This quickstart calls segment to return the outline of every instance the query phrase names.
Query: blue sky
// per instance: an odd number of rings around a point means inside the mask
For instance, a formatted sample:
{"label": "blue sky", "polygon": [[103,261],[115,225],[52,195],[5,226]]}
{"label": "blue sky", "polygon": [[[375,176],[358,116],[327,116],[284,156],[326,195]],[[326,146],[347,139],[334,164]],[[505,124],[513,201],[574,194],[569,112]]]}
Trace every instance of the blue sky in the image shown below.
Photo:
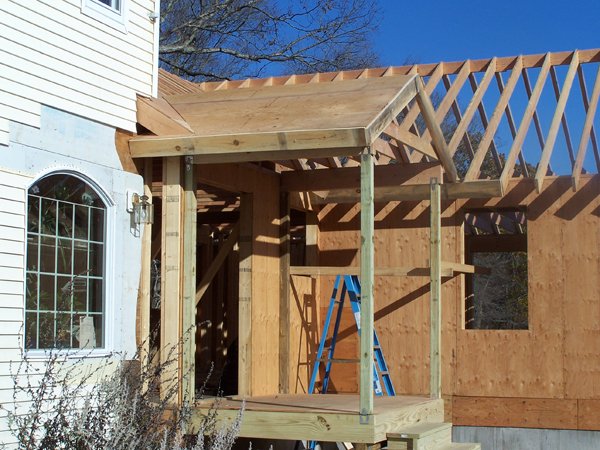
{"label": "blue sky", "polygon": [[395,0],[380,0],[383,19],[376,35],[377,49],[381,56],[382,65],[401,65],[407,60],[423,63],[494,57],[600,47],[600,0],[413,0],[409,1]]}
{"label": "blue sky", "polygon": [[[482,59],[497,56],[510,56],[596,48],[600,47],[600,0],[444,0],[380,0],[382,21],[374,37],[382,66],[401,65],[408,63],[434,63],[442,61],[461,61],[467,59]],[[584,119],[584,112],[577,89],[572,90],[566,111],[571,129],[572,139],[576,150]],[[561,174],[570,173],[571,169],[566,148],[566,141],[561,131],[558,136],[551,162],[554,171]],[[547,132],[556,104],[547,86],[537,107],[544,134]],[[532,126],[523,148],[527,161],[538,161],[540,150]],[[507,125],[504,118],[496,138],[500,153],[507,153],[511,142]],[[526,105],[525,96],[514,95],[510,103],[518,126]],[[595,171],[591,148],[588,147],[584,167]],[[590,67],[585,69],[589,91],[593,86],[595,69]],[[567,67],[556,69],[561,86]],[[595,128],[600,129],[600,114],[596,113]],[[459,97],[459,103],[463,109],[467,100]],[[532,80],[536,78],[536,70],[530,70]]]}

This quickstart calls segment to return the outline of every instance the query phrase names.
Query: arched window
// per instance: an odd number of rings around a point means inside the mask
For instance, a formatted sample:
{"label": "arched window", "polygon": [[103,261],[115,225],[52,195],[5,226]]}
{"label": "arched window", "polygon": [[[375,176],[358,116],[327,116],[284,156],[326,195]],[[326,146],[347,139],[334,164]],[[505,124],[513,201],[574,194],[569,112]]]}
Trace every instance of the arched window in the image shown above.
{"label": "arched window", "polygon": [[78,177],[62,173],[47,176],[34,183],[28,192],[25,328],[25,349],[76,348],[104,348],[105,296],[105,269],[106,205],[90,185]]}

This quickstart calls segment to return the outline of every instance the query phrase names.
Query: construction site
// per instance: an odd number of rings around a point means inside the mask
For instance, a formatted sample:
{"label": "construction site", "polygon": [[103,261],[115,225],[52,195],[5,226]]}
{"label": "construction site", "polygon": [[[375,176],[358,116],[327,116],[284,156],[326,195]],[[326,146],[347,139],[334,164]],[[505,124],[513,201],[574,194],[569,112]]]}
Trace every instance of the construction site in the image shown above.
{"label": "construction site", "polygon": [[[578,434],[571,448],[598,448],[600,425],[600,159],[597,136],[600,87],[600,49],[194,84],[160,70],[158,98],[137,97],[137,135],[118,134],[117,143],[124,166],[141,174],[154,212],[154,223],[145,225],[142,237],[142,271],[137,311],[137,337],[142,343],[157,326],[161,332],[153,342],[160,350],[179,345],[180,400],[192,398],[205,385],[204,396],[195,400],[194,417],[199,424],[220,394],[217,419],[229,424],[244,404],[240,436],[275,445],[280,441],[301,441],[306,448],[335,441],[361,449],[476,449],[497,438],[494,430],[537,430],[538,449],[550,433]],[[534,437],[523,433],[513,448]]]}

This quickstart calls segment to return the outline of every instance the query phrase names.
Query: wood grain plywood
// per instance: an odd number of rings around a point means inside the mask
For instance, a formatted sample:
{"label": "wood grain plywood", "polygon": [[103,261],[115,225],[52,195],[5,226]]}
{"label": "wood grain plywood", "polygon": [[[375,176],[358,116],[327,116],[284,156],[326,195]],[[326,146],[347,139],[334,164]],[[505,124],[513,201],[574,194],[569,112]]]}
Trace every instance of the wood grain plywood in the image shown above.
{"label": "wood grain plywood", "polygon": [[348,80],[341,83],[324,83],[280,86],[221,91],[199,94],[187,94],[183,96],[170,96],[166,99],[188,123],[198,135],[229,134],[256,132],[359,127],[366,128],[394,97],[410,83],[412,76],[402,76],[376,79]]}
{"label": "wood grain plywood", "polygon": [[536,428],[577,429],[577,401],[560,399],[505,398],[483,397],[453,397],[453,415],[452,419],[453,425],[464,426],[486,426]]}
{"label": "wood grain plywood", "polygon": [[562,219],[560,226],[563,250],[565,321],[564,361],[565,373],[565,397],[583,399],[600,399],[600,323],[600,216],[600,177],[596,176],[593,180],[586,180],[585,184],[581,184],[577,193],[568,192],[557,215]]}

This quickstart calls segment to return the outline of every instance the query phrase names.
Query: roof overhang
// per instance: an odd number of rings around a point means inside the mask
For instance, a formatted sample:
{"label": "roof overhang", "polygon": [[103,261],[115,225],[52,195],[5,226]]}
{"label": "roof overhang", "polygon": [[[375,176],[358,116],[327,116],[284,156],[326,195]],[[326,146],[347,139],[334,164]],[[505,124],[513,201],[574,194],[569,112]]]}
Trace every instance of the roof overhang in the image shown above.
{"label": "roof overhang", "polygon": [[129,143],[132,157],[194,156],[194,162],[201,163],[242,162],[253,161],[274,161],[293,158],[312,158],[356,155],[376,140],[382,132],[418,93],[417,75],[400,76],[346,80],[337,82],[263,87],[165,96],[157,100],[139,99],[146,109],[153,101],[160,102],[154,108],[178,127],[160,127],[160,131],[168,133],[172,130],[178,134],[162,134],[155,136],[136,136]]}

